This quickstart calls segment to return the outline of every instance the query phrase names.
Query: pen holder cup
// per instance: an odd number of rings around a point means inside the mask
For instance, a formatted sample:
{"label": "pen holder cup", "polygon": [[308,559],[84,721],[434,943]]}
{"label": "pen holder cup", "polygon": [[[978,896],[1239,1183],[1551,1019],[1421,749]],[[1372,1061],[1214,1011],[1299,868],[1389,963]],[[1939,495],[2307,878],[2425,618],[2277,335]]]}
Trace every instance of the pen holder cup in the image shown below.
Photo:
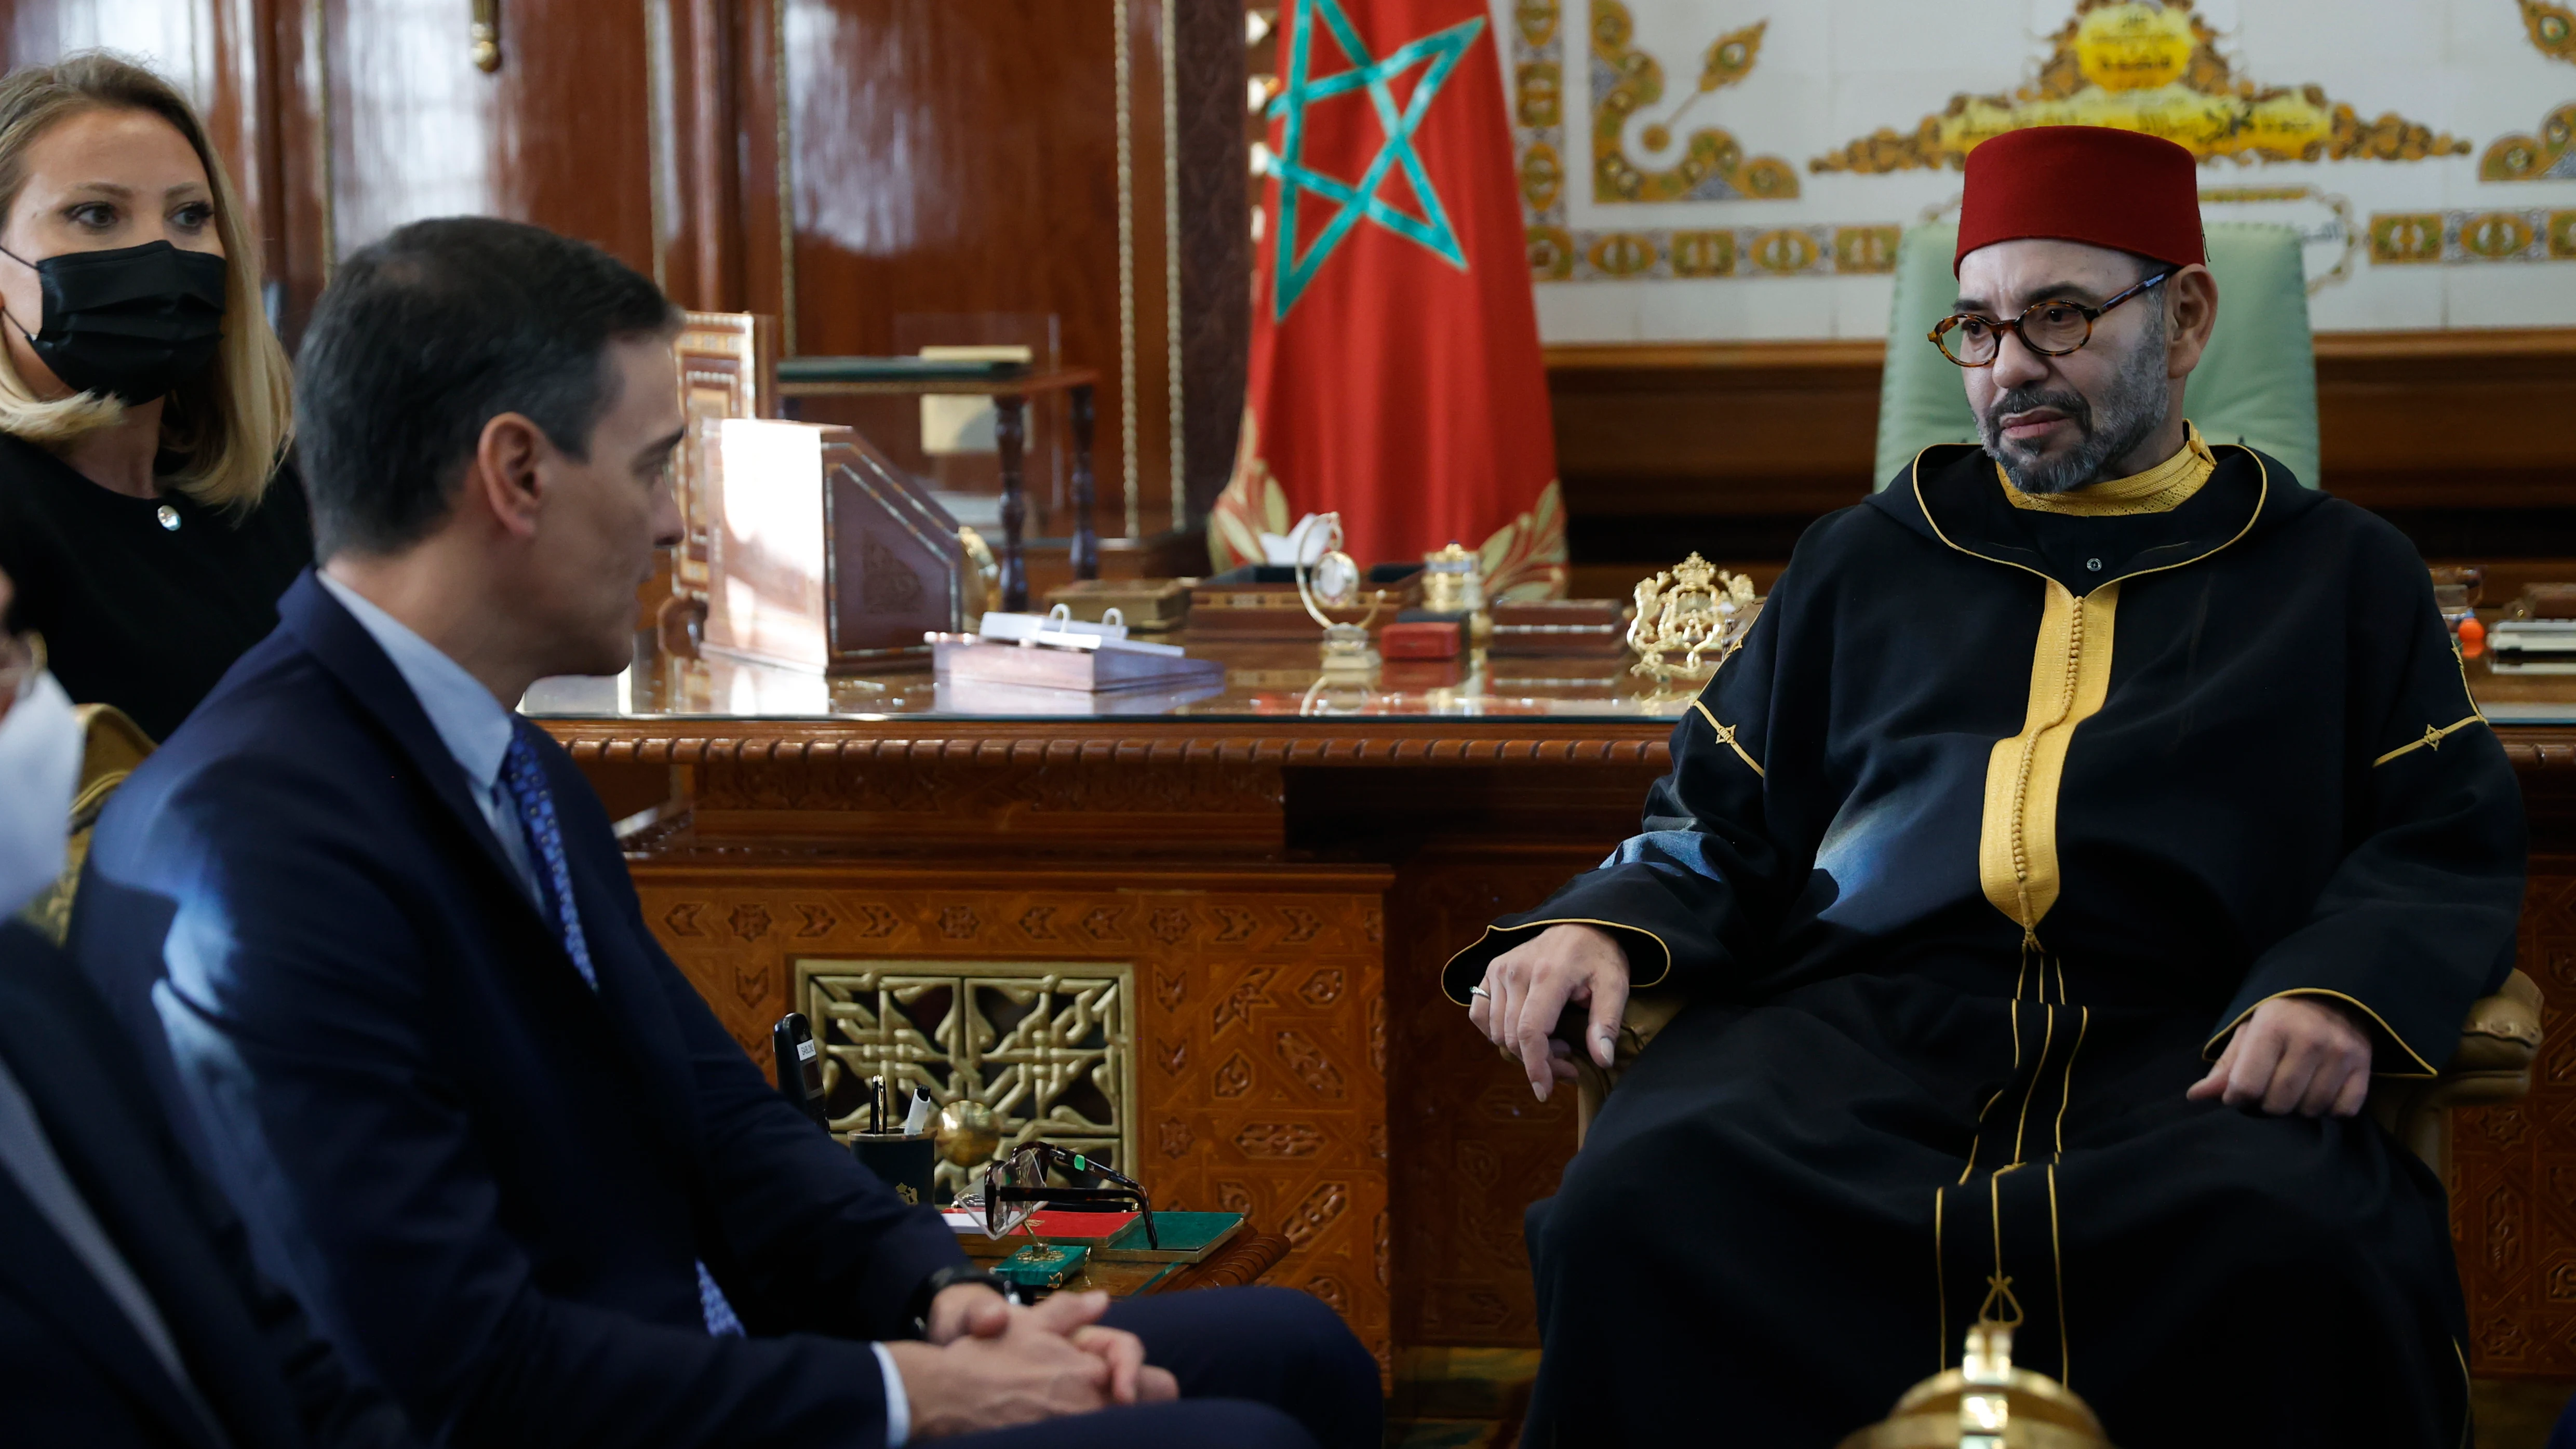
{"label": "pen holder cup", "polygon": [[910,1134],[855,1132],[850,1138],[850,1148],[856,1161],[889,1185],[906,1203],[918,1205],[931,1203],[936,1157],[935,1139],[931,1133]]}

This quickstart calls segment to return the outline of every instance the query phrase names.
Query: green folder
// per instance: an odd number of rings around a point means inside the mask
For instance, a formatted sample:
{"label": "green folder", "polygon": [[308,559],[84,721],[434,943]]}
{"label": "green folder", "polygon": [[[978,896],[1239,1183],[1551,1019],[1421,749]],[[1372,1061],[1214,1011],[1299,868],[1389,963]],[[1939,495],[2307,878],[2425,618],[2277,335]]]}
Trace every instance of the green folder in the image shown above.
{"label": "green folder", "polygon": [[1243,1214],[1230,1212],[1156,1212],[1153,1217],[1160,1247],[1150,1247],[1141,1217],[1095,1253],[1103,1261],[1198,1263],[1230,1239],[1244,1226]]}

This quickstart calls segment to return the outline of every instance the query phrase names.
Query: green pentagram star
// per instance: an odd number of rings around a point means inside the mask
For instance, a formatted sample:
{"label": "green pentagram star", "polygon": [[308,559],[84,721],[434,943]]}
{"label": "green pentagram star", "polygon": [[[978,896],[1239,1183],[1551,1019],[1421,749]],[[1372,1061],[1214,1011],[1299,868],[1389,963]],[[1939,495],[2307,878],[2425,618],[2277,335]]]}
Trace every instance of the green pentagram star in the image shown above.
{"label": "green pentagram star", "polygon": [[[1364,218],[1420,245],[1464,272],[1469,264],[1413,143],[1413,135],[1432,101],[1486,22],[1480,17],[1413,40],[1381,59],[1374,58],[1337,0],[1302,0],[1290,42],[1284,90],[1271,102],[1270,114],[1285,117],[1281,154],[1268,167],[1282,182],[1274,283],[1274,321],[1283,320],[1331,254]],[[1356,185],[1315,171],[1302,164],[1307,107],[1313,102],[1365,89],[1386,135],[1383,144]],[[1310,191],[1340,207],[1301,257],[1295,248],[1300,194]],[[1310,78],[1313,30],[1319,18],[1353,67],[1316,81]],[[1387,176],[1400,165],[1424,215],[1409,216],[1377,195]],[[1425,61],[1427,67],[1400,114],[1389,82]]]}

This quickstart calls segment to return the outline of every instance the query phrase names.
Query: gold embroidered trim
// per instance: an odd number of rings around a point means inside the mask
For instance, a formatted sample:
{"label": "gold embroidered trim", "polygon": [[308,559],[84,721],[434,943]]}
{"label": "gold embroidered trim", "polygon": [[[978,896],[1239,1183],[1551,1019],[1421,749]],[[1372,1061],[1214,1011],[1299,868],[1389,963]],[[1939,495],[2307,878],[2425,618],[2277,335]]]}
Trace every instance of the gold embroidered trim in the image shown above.
{"label": "gold embroidered trim", "polygon": [[2061,494],[2027,494],[2013,484],[1999,463],[1995,467],[2007,501],[2016,509],[2077,516],[2137,516],[2171,511],[2193,497],[2215,472],[2216,460],[2195,427],[2187,422],[2186,440],[2179,450],[2163,462],[2130,477],[2102,481]]}
{"label": "gold embroidered trim", "polygon": [[[1463,956],[1483,946],[1486,940],[1498,933],[1514,933],[1538,930],[1560,924],[1585,924],[1616,932],[1631,932],[1644,935],[1655,942],[1664,955],[1664,969],[1651,980],[1640,982],[1632,980],[1631,991],[1657,985],[1671,973],[1673,956],[1669,944],[1653,932],[1628,924],[1588,918],[1560,918],[1527,923],[1506,929],[1487,925],[1476,941],[1454,953],[1443,966],[1444,979],[1447,967]],[[1463,1006],[1469,1004],[1466,1000],[1450,995],[1452,1001]]]}
{"label": "gold embroidered trim", "polygon": [[[2206,552],[2183,560],[2121,575],[2105,584],[2104,589],[2129,578],[2140,577],[2187,567],[2211,557],[2244,538],[2257,523],[2268,500],[2269,481],[2268,470],[2260,455],[2249,449],[2243,449],[2258,469],[2258,493],[2255,505],[2238,531]],[[1959,552],[2031,574],[2053,584],[2046,574],[2029,566],[1979,553],[1952,540],[1940,526],[1921,491],[1920,478],[1920,458],[1931,449],[1927,447],[1919,451],[1909,466],[1910,486],[1928,526],[1943,544]],[[2026,947],[2035,943],[2035,931],[2031,923],[2025,923]],[[1984,840],[1981,832],[1981,882],[1984,878],[1983,863]],[[1993,813],[1990,806],[1987,818],[1991,823]],[[2050,822],[2052,841],[2054,820],[2052,815]]]}
{"label": "gold embroidered trim", "polygon": [[2375,768],[2420,748],[2438,751],[2441,742],[2452,734],[2473,725],[2486,723],[2481,714],[2473,713],[2468,717],[2438,728],[2428,726],[2423,736],[2378,757],[2372,764]]}
{"label": "gold embroidered trim", "polygon": [[2063,1287],[2063,1264],[2059,1225],[2059,1214],[2053,1162],[2046,1170],[2051,1219],[2053,1278],[2056,1295],[2061,1347],[2058,1381],[2071,1389],[2071,1344],[2066,1315]]}
{"label": "gold embroidered trim", "polygon": [[2370,1006],[2345,993],[2325,988],[2292,988],[2269,996],[2255,1003],[2217,1032],[2204,1045],[2203,1060],[2216,1060],[2218,1045],[2247,1020],[2262,1005],[2269,1001],[2291,996],[2321,996],[2341,1001],[2367,1015],[2420,1069],[2414,1072],[2374,1072],[2374,1076],[2398,1079],[2429,1078],[2437,1075],[2436,1070]]}
{"label": "gold embroidered trim", "polygon": [[2048,1056],[2053,1045],[2054,1027],[2054,1007],[2045,1007],[2045,1012],[2042,1050],[2033,1066],[2032,1080],[2025,1092],[2025,1097],[2016,1126],[2013,1150],[2013,1161],[2006,1170],[2024,1165],[2023,1144],[2029,1114]]}
{"label": "gold embroidered trim", "polygon": [[1949,1365],[1949,1323],[1946,1304],[1946,1266],[1943,1243],[1943,1198],[1946,1188],[1936,1188],[1935,1201],[1936,1300],[1938,1315],[1936,1338],[1936,1359],[1939,1372],[1947,1372]]}
{"label": "gold embroidered trim", "polygon": [[2053,1159],[2063,1156],[2063,1119],[2071,1100],[2072,1078],[2075,1062],[2089,1028],[2089,1007],[2079,1008],[2079,1031],[2068,1060],[2061,1092],[2061,1100],[2055,1123]]}
{"label": "gold embroidered trim", "polygon": [[2065,760],[2074,730],[2104,707],[2111,672],[2119,582],[2108,583],[2079,600],[2055,580],[2046,580],[2043,616],[2037,633],[2025,723],[2019,734],[1997,742],[1991,751],[1980,835],[1979,875],[1987,900],[2025,929],[2026,945],[2059,894],[2060,882],[2055,830]]}
{"label": "gold embroidered trim", "polygon": [[1767,778],[1767,773],[1762,765],[1753,759],[1737,740],[1734,729],[1718,722],[1702,702],[1694,699],[1691,705],[1708,724],[1718,739],[1725,743],[1758,777]]}

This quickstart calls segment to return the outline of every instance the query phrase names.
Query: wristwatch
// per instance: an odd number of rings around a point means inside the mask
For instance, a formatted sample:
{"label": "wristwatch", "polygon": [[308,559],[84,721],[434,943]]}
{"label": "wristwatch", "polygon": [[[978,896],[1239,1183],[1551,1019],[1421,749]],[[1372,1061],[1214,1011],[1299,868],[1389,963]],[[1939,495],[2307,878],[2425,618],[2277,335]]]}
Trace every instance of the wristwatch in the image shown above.
{"label": "wristwatch", "polygon": [[925,1278],[913,1296],[910,1317],[917,1335],[926,1337],[928,1330],[928,1315],[935,1298],[947,1288],[963,1284],[978,1284],[991,1288],[1007,1302],[1018,1305],[1020,1300],[1013,1285],[993,1272],[970,1265],[951,1265],[936,1270]]}

